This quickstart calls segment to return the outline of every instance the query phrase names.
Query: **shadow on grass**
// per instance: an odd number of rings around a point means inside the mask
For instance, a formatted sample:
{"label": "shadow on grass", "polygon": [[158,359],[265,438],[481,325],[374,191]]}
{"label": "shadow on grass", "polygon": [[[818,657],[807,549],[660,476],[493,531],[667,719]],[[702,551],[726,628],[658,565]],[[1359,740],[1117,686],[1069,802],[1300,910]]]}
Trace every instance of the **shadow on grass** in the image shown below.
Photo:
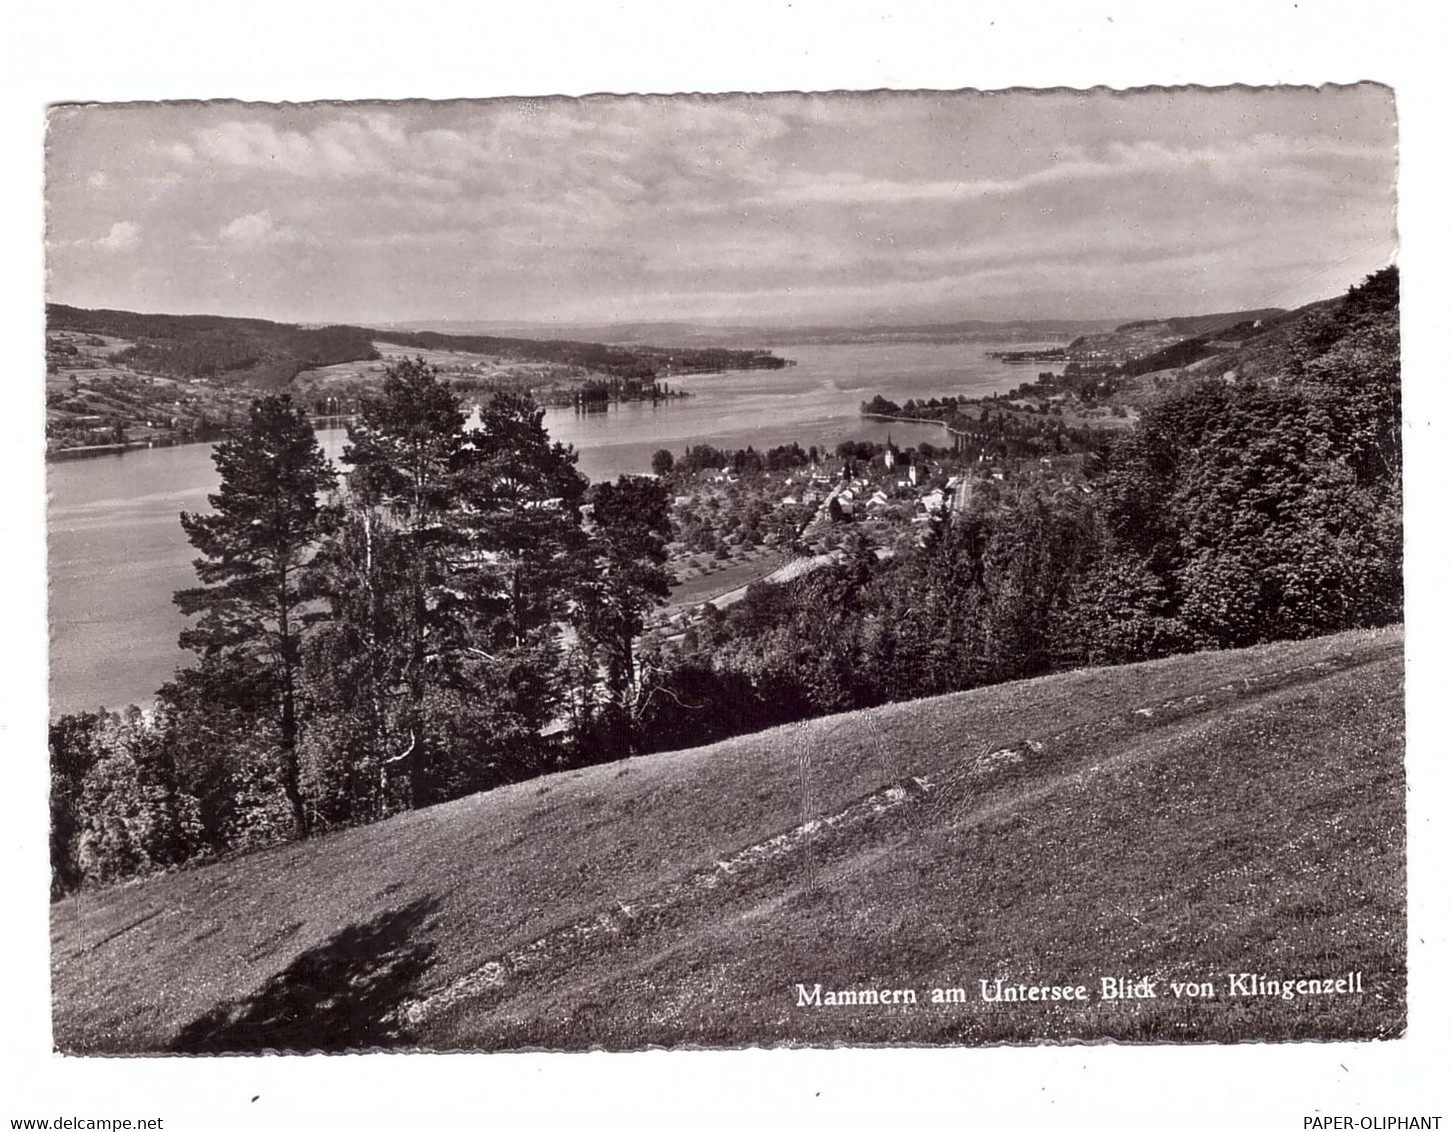
{"label": "shadow on grass", "polygon": [[222,1053],[278,1051],[333,1051],[406,1045],[409,1038],[397,1013],[431,963],[434,945],[420,938],[423,923],[438,905],[435,898],[423,898],[364,924],[351,926],[304,954],[248,998],[222,1004],[187,1025],[169,1048],[176,1053]]}

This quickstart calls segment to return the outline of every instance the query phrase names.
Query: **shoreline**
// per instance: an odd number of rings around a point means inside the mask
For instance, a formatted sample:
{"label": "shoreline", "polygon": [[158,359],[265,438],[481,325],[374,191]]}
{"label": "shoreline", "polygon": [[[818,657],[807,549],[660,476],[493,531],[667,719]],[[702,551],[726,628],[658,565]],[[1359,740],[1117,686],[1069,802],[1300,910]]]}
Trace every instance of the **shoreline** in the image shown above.
{"label": "shoreline", "polygon": [[[157,438],[99,445],[90,445],[48,449],[43,456],[46,463],[91,459],[107,456],[120,456],[132,451],[177,447],[195,444],[214,444],[226,437],[226,428],[219,428],[214,436],[182,438]],[[539,408],[589,413],[604,412],[622,404],[643,403],[655,404],[693,398],[695,394],[685,390],[659,394],[654,397],[621,398],[617,397],[600,402],[582,402],[578,400],[535,401]],[[315,431],[343,428],[357,419],[356,414],[336,414],[312,417],[311,422]],[[753,367],[747,370],[720,370],[704,371],[713,374],[723,374],[737,372],[754,372],[766,367]],[[466,404],[477,410],[477,401],[466,397]],[[694,372],[685,376],[699,376]]]}
{"label": "shoreline", "polygon": [[937,425],[950,435],[954,435],[947,421],[940,418],[924,418],[890,415],[886,414],[861,412],[859,415],[861,419],[881,421],[893,423]]}

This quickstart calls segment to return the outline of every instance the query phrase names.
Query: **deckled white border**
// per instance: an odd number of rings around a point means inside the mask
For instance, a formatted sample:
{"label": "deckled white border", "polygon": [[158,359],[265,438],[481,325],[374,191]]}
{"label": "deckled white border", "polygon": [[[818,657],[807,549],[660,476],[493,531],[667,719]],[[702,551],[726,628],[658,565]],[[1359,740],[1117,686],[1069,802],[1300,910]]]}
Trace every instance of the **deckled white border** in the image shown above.
{"label": "deckled white border", "polygon": [[[168,1130],[498,1128],[522,1125],[757,1126],[950,1122],[953,1127],[1300,1128],[1305,1114],[1452,1115],[1449,920],[1448,640],[1449,474],[1448,218],[1448,20],[1440,6],[1225,0],[1212,5],[1051,3],[1020,0],[997,8],[930,0],[872,6],[835,0],[519,4],[265,0],[235,6],[129,0],[29,4],[6,16],[3,274],[7,350],[0,424],[0,541],[5,649],[0,650],[0,839],[4,873],[0,1117],[161,1114]],[[1408,651],[1412,973],[1411,1036],[1383,1045],[840,1051],[109,1061],[52,1059],[48,1050],[43,497],[41,122],[46,102],[230,96],[259,100],[623,92],[1323,82],[1384,81],[1396,88],[1402,139],[1401,201],[1408,515]]]}

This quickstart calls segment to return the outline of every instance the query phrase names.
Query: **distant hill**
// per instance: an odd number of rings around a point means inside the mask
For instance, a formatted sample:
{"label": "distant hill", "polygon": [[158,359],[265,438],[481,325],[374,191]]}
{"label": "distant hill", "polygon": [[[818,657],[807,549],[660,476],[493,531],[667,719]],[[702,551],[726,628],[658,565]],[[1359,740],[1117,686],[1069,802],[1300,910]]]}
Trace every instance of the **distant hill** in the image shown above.
{"label": "distant hill", "polygon": [[772,369],[784,367],[788,362],[765,351],[693,346],[677,347],[642,345],[625,346],[568,339],[545,340],[466,334],[445,334],[429,331],[378,330],[370,332],[381,342],[430,350],[450,350],[572,365],[616,377],[645,380],[685,373],[716,372],[732,369]]}
{"label": "distant hill", "polygon": [[[1223,347],[1212,345],[1221,337],[1242,338],[1258,333],[1288,313],[1277,307],[1206,315],[1135,321],[1122,324],[1111,331],[1081,336],[1070,343],[1067,349],[1069,374],[1143,373],[1185,362],[1179,359],[1195,360]],[[1184,346],[1190,340],[1201,341],[1201,346]]]}
{"label": "distant hill", "polygon": [[1259,312],[1262,317],[1227,325],[1216,325],[1124,364],[1121,372],[1130,377],[1175,370],[1193,374],[1204,371],[1222,375],[1232,373],[1247,377],[1278,374],[1286,368],[1293,343],[1298,336],[1316,336],[1318,323],[1334,318],[1349,303],[1379,302],[1376,294],[1378,283],[1352,289],[1348,295],[1312,303],[1294,310],[1271,313]]}
{"label": "distant hill", "polygon": [[422,349],[486,353],[515,360],[561,363],[616,378],[645,381],[685,373],[782,367],[788,362],[762,351],[696,347],[672,348],[641,345],[629,348],[593,342],[417,332],[349,326],[306,327],[263,320],[203,315],[174,315],[74,308],[61,304],[47,304],[48,330],[81,332],[122,339],[132,343],[113,357],[114,362],[142,372],[171,377],[269,389],[286,387],[300,371],[347,362],[378,359],[375,341]]}
{"label": "distant hill", "polygon": [[1282,308],[1263,308],[1257,309],[1197,316],[1175,317],[1159,320],[1142,320],[1124,324],[1116,328],[1119,332],[1127,332],[1151,327],[1162,326],[1172,333],[1188,336],[1210,334],[1240,325],[1250,325],[1288,313]]}
{"label": "distant hill", "polygon": [[346,326],[307,328],[262,320],[203,315],[150,314],[112,310],[89,310],[58,304],[46,304],[48,331],[75,331],[120,338],[133,343],[113,356],[114,362],[161,376],[277,388],[287,385],[296,374],[309,368],[378,357],[368,330]]}
{"label": "distant hill", "polygon": [[[54,904],[51,925],[55,1044],[73,1054],[387,1048],[466,1049],[913,1042],[951,1045],[1111,1039],[1137,1042],[1336,1040],[1396,1037],[1406,1013],[1402,633],[1398,628],[1081,671],[833,717],[698,748],[555,774],[352,830]],[[1310,998],[1229,994],[1230,974],[1329,980],[1360,971],[1363,991]],[[838,1009],[801,1004],[817,990],[911,988],[918,1003]],[[985,1003],[980,987],[1008,984],[1089,986],[1088,1001]],[[1153,980],[1155,999],[1099,1000],[1103,979]],[[1212,983],[1213,996],[1177,999],[1171,983]],[[962,988],[965,1002],[932,1004],[932,988]]]}
{"label": "distant hill", "polygon": [[392,329],[430,330],[452,334],[479,333],[526,336],[537,339],[575,338],[621,345],[648,343],[692,344],[705,342],[738,346],[768,344],[774,346],[895,341],[956,341],[960,340],[1025,341],[1064,338],[1112,328],[1116,320],[966,320],[943,323],[893,323],[873,321],[850,325],[785,326],[695,323],[662,321],[607,324],[572,324],[438,321],[392,325]]}
{"label": "distant hill", "polygon": [[1111,323],[1055,320],[1004,321],[965,320],[960,322],[899,325],[870,325],[841,328],[826,327],[784,331],[767,340],[779,345],[894,342],[955,342],[959,341],[1032,342],[1067,339],[1103,328]]}

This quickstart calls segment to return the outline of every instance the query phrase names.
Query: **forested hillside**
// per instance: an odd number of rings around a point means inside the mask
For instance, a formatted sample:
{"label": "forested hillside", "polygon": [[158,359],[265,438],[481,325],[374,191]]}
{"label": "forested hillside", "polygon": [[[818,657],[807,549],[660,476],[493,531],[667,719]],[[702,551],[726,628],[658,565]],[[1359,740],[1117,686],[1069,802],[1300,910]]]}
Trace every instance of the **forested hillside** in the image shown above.
{"label": "forested hillside", "polygon": [[1150,372],[1143,368],[1151,358],[1165,358],[1156,368],[1179,363],[1170,359],[1185,355],[1193,349],[1190,343],[1218,343],[1222,339],[1234,339],[1261,332],[1280,319],[1297,317],[1279,308],[1265,308],[1206,315],[1132,321],[1118,326],[1111,331],[1090,334],[1074,339],[1065,350],[1068,358],[1067,377]]}
{"label": "forested hillside", "polygon": [[126,340],[134,344],[118,352],[112,360],[133,369],[170,377],[247,383],[263,389],[283,387],[303,369],[354,360],[378,358],[368,331],[355,327],[337,326],[309,329],[257,319],[149,314],[107,310],[85,310],[57,304],[47,304],[47,327],[51,330],[82,331]]}
{"label": "forested hillside", "polygon": [[59,304],[47,304],[47,327],[52,331],[76,331],[123,339],[133,344],[115,354],[112,361],[138,371],[193,380],[243,382],[261,389],[281,389],[304,370],[353,361],[378,359],[375,340],[425,350],[448,350],[483,353],[519,360],[564,363],[609,376],[641,380],[682,373],[781,367],[787,362],[764,351],[693,347],[670,349],[646,345],[626,347],[580,342],[367,329],[355,326],[302,327],[263,320],[203,315],[190,316],[80,309]]}
{"label": "forested hillside", "polygon": [[716,347],[686,347],[666,348],[644,344],[625,346],[563,340],[542,340],[463,334],[445,334],[431,331],[407,332],[393,330],[371,332],[379,341],[428,350],[456,350],[578,366],[614,377],[639,380],[689,373],[722,371],[729,369],[772,369],[785,367],[786,361],[763,350],[733,350]]}

